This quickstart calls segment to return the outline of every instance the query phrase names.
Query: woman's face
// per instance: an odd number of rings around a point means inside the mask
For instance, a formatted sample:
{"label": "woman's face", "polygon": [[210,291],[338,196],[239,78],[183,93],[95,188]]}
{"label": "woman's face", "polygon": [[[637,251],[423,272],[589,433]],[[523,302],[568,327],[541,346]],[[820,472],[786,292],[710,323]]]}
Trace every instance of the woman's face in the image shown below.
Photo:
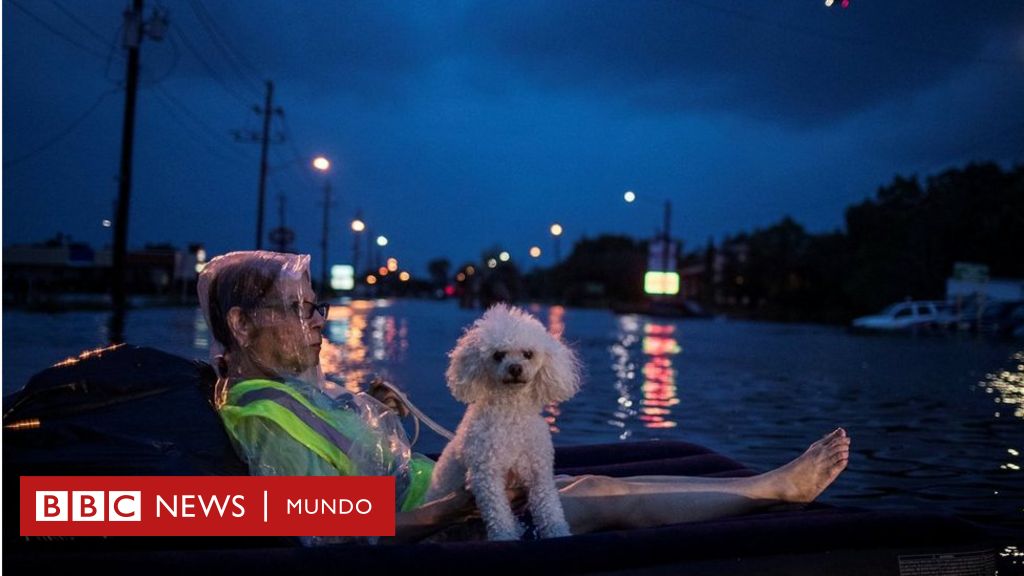
{"label": "woman's face", "polygon": [[267,297],[261,307],[252,312],[252,318],[257,328],[248,351],[260,366],[280,374],[299,374],[318,365],[322,339],[322,330],[326,319],[312,306],[317,302],[307,273],[299,277],[284,274],[277,280],[272,294]]}

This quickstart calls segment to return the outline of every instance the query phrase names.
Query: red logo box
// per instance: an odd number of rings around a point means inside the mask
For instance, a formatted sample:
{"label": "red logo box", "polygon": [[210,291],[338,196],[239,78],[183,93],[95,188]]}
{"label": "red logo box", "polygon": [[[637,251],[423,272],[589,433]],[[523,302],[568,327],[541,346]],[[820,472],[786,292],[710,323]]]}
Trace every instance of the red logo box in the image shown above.
{"label": "red logo box", "polygon": [[391,477],[269,477],[159,476],[133,477],[77,476],[56,477],[27,476],[20,479],[20,532],[22,536],[393,536],[395,532],[395,479]]}

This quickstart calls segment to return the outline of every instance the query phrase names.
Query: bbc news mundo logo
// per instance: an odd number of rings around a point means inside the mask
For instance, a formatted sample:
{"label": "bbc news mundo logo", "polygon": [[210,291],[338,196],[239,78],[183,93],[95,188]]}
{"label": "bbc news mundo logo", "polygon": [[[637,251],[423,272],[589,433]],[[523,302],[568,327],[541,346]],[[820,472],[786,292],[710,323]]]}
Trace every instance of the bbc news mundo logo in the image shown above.
{"label": "bbc news mundo logo", "polygon": [[31,537],[42,536],[393,536],[395,532],[395,477],[376,477],[194,477],[62,477],[22,476],[20,480],[19,511],[21,536]]}

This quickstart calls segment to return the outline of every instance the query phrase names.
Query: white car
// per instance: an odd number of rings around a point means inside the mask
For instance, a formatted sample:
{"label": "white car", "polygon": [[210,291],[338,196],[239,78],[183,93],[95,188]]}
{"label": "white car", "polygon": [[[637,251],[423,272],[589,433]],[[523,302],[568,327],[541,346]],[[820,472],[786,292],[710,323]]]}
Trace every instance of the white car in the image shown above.
{"label": "white car", "polygon": [[955,324],[957,319],[950,306],[946,302],[924,301],[908,301],[891,305],[878,314],[856,318],[851,325],[857,329],[889,331],[923,329],[944,329]]}

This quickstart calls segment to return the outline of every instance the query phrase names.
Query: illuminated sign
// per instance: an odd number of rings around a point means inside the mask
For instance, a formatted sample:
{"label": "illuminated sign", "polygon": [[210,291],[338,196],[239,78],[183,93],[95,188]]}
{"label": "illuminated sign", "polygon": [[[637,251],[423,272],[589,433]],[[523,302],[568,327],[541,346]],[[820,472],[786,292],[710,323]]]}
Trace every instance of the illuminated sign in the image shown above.
{"label": "illuminated sign", "polygon": [[679,293],[680,285],[679,273],[673,272],[649,271],[645,273],[644,286],[645,293],[653,295],[675,295]]}
{"label": "illuminated sign", "polygon": [[331,267],[331,288],[335,290],[352,290],[354,287],[354,268],[350,265],[335,265]]}

